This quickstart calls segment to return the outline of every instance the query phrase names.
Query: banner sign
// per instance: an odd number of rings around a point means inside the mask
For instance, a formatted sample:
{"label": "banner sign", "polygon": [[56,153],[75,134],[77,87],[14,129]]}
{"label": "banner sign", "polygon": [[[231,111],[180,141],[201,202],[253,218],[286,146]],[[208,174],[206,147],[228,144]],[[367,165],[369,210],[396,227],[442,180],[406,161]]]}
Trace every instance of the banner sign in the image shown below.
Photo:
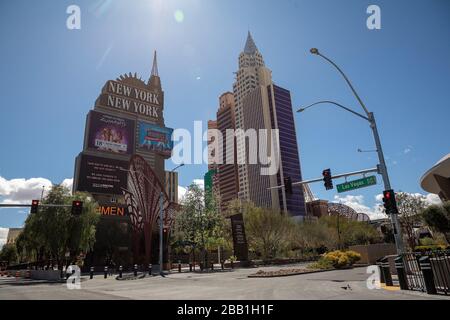
{"label": "banner sign", "polygon": [[153,120],[161,118],[162,114],[162,94],[157,92],[153,92],[146,89],[125,84],[111,80],[106,83],[101,94],[96,102],[96,106],[99,106],[113,109],[135,115],[149,118]]}
{"label": "banner sign", "polygon": [[170,156],[173,148],[173,142],[171,137],[174,129],[168,128],[164,128],[157,125],[144,122],[139,122],[139,136],[138,145],[139,149],[147,151],[153,151],[161,154],[165,156]]}
{"label": "banner sign", "polygon": [[80,167],[77,188],[78,191],[86,191],[92,193],[114,194],[119,195],[123,194],[122,188],[126,188],[127,182],[127,171],[128,163],[125,161],[115,160],[107,158],[92,156],[82,154],[80,160]]}
{"label": "banner sign", "polygon": [[111,204],[105,205],[107,204],[103,205],[99,205],[97,208],[97,213],[103,216],[127,216],[129,215],[126,206],[116,205]]}
{"label": "banner sign", "polygon": [[109,152],[119,154],[126,154],[130,155],[134,153],[135,129],[135,124],[133,120],[126,119],[94,111],[91,111],[89,115],[90,120],[89,127],[88,148],[93,150]]}
{"label": "banner sign", "polygon": [[243,214],[237,214],[232,216],[231,215],[231,220],[232,232],[233,242],[234,254],[239,261],[248,261],[248,244],[246,238],[243,218]]}

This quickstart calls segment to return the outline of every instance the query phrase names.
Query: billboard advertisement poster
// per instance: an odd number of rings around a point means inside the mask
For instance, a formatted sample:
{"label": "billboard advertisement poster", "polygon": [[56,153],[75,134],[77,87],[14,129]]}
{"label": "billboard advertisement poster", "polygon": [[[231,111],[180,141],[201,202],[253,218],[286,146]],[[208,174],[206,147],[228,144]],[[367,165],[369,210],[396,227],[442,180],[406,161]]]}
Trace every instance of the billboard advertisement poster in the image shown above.
{"label": "billboard advertisement poster", "polygon": [[133,154],[134,150],[134,121],[94,111],[90,111],[90,122],[89,133],[88,148],[99,151],[103,151],[118,154]]}
{"label": "billboard advertisement poster", "polygon": [[138,145],[141,150],[151,151],[159,153],[165,156],[171,156],[171,152],[173,148],[173,142],[171,137],[174,129],[163,127],[157,125],[144,122],[139,122],[139,143]]}
{"label": "billboard advertisement poster", "polygon": [[128,162],[106,158],[87,155],[82,155],[80,161],[80,167],[77,188],[78,191],[86,191],[92,193],[114,194],[119,195],[123,194],[122,188],[127,188],[127,172]]}

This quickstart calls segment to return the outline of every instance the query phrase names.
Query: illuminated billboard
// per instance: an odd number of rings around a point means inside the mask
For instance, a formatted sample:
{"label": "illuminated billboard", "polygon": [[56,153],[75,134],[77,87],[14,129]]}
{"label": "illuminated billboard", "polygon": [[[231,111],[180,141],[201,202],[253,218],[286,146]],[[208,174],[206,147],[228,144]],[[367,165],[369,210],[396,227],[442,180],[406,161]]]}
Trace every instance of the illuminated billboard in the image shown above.
{"label": "illuminated billboard", "polygon": [[123,193],[122,188],[126,188],[127,182],[127,172],[128,162],[83,154],[79,157],[79,167],[80,165],[79,175],[77,181],[77,191],[86,191],[92,193],[99,193],[120,195]]}
{"label": "illuminated billboard", "polygon": [[173,148],[173,142],[171,137],[174,130],[170,128],[160,127],[160,126],[144,122],[139,122],[139,135],[138,146],[141,150],[152,151],[159,153],[165,156],[171,156],[171,152]]}
{"label": "illuminated billboard", "polygon": [[130,155],[134,153],[134,144],[135,138],[134,129],[135,125],[133,120],[126,119],[115,116],[94,111],[91,111],[89,117],[89,127],[88,148],[92,150],[108,152],[118,154],[126,154]]}

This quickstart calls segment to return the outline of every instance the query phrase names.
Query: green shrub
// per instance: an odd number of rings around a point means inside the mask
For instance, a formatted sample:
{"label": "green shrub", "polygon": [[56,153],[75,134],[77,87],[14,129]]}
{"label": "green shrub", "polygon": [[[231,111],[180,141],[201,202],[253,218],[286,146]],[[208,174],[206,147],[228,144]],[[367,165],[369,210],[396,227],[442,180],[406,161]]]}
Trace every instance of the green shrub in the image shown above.
{"label": "green shrub", "polygon": [[350,265],[352,265],[361,259],[361,255],[358,253],[354,251],[348,250],[350,251],[346,251],[345,253],[348,257],[350,261]]}
{"label": "green shrub", "polygon": [[337,269],[347,267],[352,265],[361,258],[360,254],[357,253],[353,251],[344,251],[337,250],[326,253],[323,258],[327,260],[333,265],[333,267]]}
{"label": "green shrub", "polygon": [[414,249],[415,252],[420,252],[424,253],[426,252],[433,251],[446,250],[448,246],[440,244],[442,245],[428,245],[416,246]]}
{"label": "green shrub", "polygon": [[308,266],[309,269],[319,269],[324,270],[329,269],[333,269],[333,266],[330,260],[326,259],[323,257],[321,257],[318,261],[309,265]]}
{"label": "green shrub", "polygon": [[424,237],[426,238],[419,239],[419,242],[421,246],[430,246],[438,244],[434,239],[429,237]]}
{"label": "green shrub", "polygon": [[337,251],[332,251],[325,254],[324,257],[325,259],[329,260],[333,267],[337,269],[350,265],[350,260],[348,256],[343,252],[339,250],[335,250]]}

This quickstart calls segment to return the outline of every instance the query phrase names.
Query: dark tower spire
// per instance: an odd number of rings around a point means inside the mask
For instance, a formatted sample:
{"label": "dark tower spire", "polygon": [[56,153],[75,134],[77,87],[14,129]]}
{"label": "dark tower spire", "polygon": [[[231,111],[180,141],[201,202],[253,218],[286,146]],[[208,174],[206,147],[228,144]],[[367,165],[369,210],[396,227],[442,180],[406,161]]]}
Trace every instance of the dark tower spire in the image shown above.
{"label": "dark tower spire", "polygon": [[154,54],[153,63],[151,72],[151,76],[159,76],[158,72],[157,61],[157,54],[155,49]]}
{"label": "dark tower spire", "polygon": [[244,53],[249,54],[253,54],[258,51],[258,50],[254,41],[251,35],[250,31],[248,31],[248,34],[244,50]]}
{"label": "dark tower spire", "polygon": [[156,87],[157,89],[161,90],[161,83],[158,70],[157,63],[157,56],[156,49],[154,52],[153,63],[150,77],[148,82],[148,86],[152,87]]}

